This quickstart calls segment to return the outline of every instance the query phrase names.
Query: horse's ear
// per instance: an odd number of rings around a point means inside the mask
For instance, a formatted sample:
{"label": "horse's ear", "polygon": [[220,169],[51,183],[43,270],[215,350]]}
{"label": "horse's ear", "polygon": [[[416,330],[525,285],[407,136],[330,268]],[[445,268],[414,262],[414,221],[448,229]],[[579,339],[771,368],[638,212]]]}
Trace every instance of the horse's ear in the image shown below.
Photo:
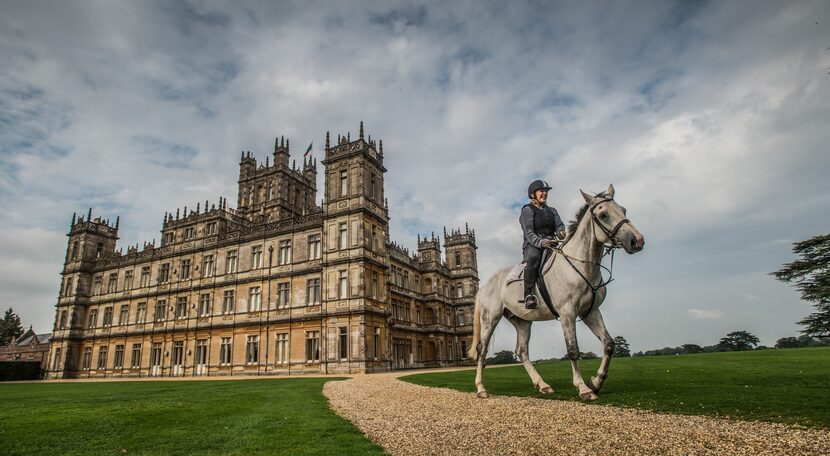
{"label": "horse's ear", "polygon": [[613,199],[615,191],[613,185],[614,184],[610,184],[607,191],[606,192],[606,196],[611,199]]}
{"label": "horse's ear", "polygon": [[586,203],[590,205],[592,202],[594,198],[594,197],[586,193],[580,189],[580,192]]}

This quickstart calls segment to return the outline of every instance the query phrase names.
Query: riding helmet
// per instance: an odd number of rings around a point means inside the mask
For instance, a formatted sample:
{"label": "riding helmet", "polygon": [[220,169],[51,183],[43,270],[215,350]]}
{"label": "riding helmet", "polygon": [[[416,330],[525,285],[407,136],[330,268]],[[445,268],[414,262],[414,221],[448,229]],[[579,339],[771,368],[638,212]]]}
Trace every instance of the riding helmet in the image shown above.
{"label": "riding helmet", "polygon": [[532,200],[537,190],[544,190],[549,191],[551,188],[546,181],[540,180],[536,180],[531,182],[528,188],[528,195]]}

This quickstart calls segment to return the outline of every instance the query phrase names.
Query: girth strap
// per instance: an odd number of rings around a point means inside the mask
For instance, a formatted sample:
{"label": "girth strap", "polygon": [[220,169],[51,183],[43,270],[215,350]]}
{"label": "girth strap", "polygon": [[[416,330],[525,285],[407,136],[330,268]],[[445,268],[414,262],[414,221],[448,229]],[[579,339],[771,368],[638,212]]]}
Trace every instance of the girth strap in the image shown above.
{"label": "girth strap", "polygon": [[[553,306],[553,301],[549,293],[544,280],[544,269],[546,258],[554,253],[549,249],[544,249],[542,261],[540,263],[540,272],[537,278],[536,284],[539,288],[540,296],[549,310],[552,314],[557,321],[560,317],[560,316]],[[551,261],[551,262],[555,260],[555,256]]]}

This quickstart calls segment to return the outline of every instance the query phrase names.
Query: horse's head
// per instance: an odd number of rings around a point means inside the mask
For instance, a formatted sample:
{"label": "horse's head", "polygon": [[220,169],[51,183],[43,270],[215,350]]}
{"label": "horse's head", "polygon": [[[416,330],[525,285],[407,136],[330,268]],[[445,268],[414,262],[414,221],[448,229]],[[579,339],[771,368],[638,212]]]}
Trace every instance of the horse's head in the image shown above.
{"label": "horse's head", "polygon": [[626,209],[614,200],[614,185],[609,185],[608,190],[592,196],[580,190],[588,206],[588,213],[594,226],[594,235],[597,241],[604,244],[622,247],[627,253],[631,254],[641,251],[644,246],[644,237],[626,217]]}

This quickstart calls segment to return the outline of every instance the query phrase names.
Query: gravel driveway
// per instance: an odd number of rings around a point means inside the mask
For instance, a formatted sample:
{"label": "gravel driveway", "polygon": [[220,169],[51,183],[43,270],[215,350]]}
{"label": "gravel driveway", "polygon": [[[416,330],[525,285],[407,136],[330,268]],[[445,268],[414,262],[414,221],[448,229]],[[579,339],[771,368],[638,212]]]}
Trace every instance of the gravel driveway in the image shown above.
{"label": "gravel driveway", "polygon": [[830,431],[798,428],[777,424],[663,414],[622,408],[543,399],[493,396],[487,399],[477,399],[473,393],[464,393],[449,389],[424,387],[401,381],[395,378],[412,372],[398,372],[387,374],[358,375],[347,381],[327,382],[324,393],[337,413],[356,424],[363,432],[393,455],[424,455],[591,454],[783,454],[830,454]]}

